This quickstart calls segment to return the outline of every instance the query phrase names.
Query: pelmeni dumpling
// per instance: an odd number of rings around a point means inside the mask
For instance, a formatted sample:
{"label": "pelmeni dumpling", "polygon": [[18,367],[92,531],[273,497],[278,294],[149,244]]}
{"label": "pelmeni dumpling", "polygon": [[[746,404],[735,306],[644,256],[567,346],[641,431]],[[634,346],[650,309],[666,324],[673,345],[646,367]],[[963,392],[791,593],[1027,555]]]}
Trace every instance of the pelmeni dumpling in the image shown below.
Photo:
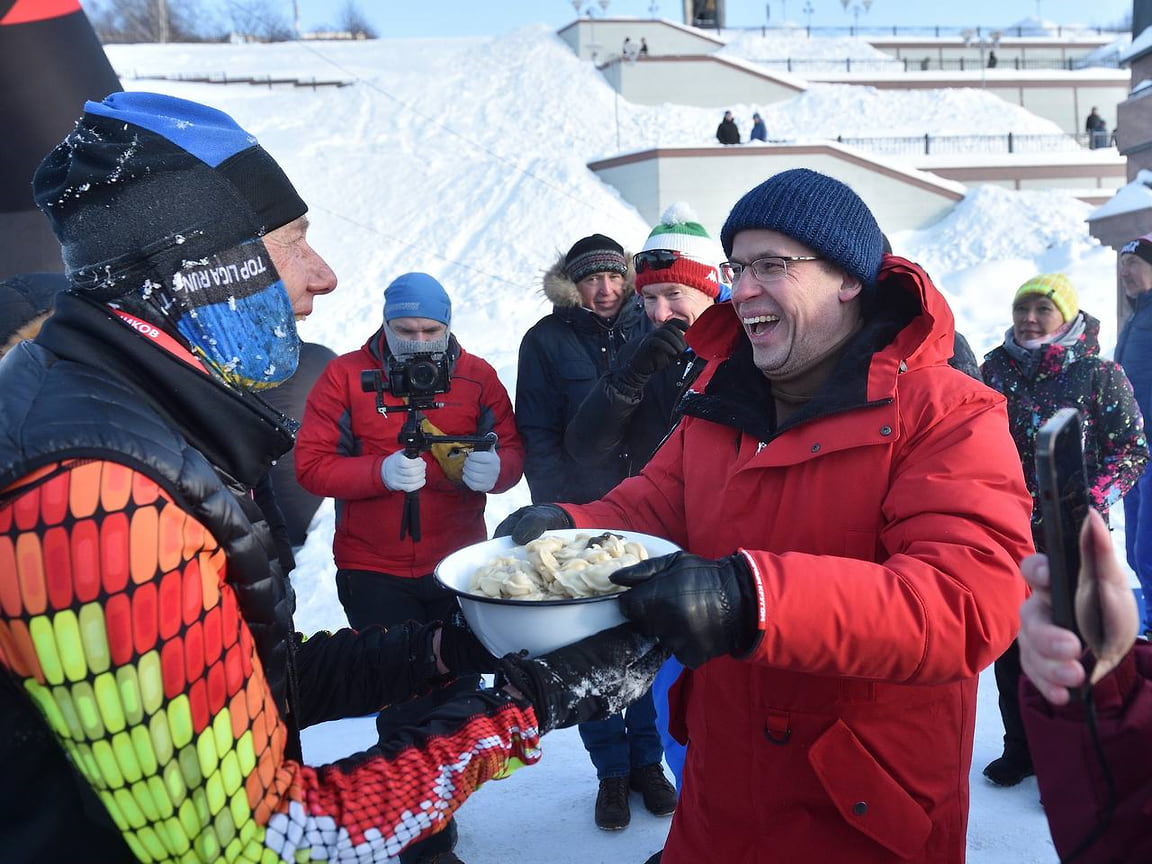
{"label": "pelmeni dumpling", "polygon": [[512,555],[498,556],[477,570],[473,576],[470,591],[496,598],[530,600],[589,597],[619,592],[623,589],[610,581],[610,574],[622,568],[636,564],[648,557],[647,550],[638,542],[625,540],[618,535],[606,533],[595,536],[580,534],[568,541],[556,536],[545,536],[529,542],[525,548],[526,560]]}

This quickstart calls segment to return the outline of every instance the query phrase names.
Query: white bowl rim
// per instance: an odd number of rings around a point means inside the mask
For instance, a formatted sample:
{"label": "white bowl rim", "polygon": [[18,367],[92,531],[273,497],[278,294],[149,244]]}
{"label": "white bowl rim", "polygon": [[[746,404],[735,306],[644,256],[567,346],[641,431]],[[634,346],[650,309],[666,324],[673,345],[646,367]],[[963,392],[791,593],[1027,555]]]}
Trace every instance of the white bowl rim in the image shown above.
{"label": "white bowl rim", "polygon": [[[471,544],[446,556],[434,569],[434,580],[442,587],[452,592],[462,599],[483,603],[520,607],[537,608],[543,606],[569,606],[615,600],[628,589],[624,588],[616,592],[580,598],[558,598],[554,600],[526,600],[510,598],[497,598],[468,592],[446,583],[440,578],[440,565],[457,553],[478,545],[502,538],[490,538],[475,544]],[[540,537],[563,533],[568,534],[575,532],[595,535],[607,533],[617,534],[642,543],[646,540],[656,540],[672,546],[673,550],[664,554],[672,554],[676,551],[682,551],[680,547],[665,538],[621,528],[582,528],[578,529],[556,529],[543,532]]]}

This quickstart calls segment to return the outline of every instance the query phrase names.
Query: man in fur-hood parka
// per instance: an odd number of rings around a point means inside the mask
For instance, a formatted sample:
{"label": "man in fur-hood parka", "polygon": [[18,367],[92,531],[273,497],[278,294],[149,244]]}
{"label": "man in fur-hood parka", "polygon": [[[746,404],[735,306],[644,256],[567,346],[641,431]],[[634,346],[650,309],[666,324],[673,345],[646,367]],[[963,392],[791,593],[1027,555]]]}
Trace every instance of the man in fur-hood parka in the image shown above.
{"label": "man in fur-hood parka", "polygon": [[565,429],[600,376],[612,368],[623,345],[643,335],[650,328],[635,292],[631,258],[616,241],[599,233],[579,240],[543,274],[542,290],[554,309],[526,332],[520,347],[515,406],[517,426],[526,449],[524,472],[535,503],[563,500],[591,501],[599,498],[627,475],[625,461],[615,458],[596,468],[580,465],[566,453],[563,442]]}
{"label": "man in fur-hood parka", "polygon": [[[635,289],[632,259],[616,241],[599,233],[580,239],[543,274],[543,291],[554,309],[527,331],[520,346],[515,412],[517,425],[525,450],[524,471],[534,502],[591,501],[601,497],[628,475],[627,453],[612,453],[596,464],[578,463],[564,448],[564,432],[599,379],[616,365],[624,344],[640,338],[651,328]],[[630,822],[629,787],[641,791],[649,811],[666,816],[675,806],[675,791],[659,767],[664,754],[655,723],[655,709],[650,691],[627,710],[627,714],[580,726],[581,738],[595,766],[600,783],[595,810],[596,825],[605,830],[622,830]]]}

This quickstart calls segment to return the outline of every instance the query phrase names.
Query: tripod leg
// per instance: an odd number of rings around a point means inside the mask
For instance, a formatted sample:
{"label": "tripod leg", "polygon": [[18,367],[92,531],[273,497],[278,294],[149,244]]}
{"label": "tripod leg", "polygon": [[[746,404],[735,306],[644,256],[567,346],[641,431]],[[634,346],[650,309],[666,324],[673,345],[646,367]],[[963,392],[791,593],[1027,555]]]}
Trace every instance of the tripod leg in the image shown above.
{"label": "tripod leg", "polygon": [[412,493],[405,493],[405,499],[402,506],[402,511],[400,529],[400,540],[405,539],[408,535],[410,527],[410,497]]}

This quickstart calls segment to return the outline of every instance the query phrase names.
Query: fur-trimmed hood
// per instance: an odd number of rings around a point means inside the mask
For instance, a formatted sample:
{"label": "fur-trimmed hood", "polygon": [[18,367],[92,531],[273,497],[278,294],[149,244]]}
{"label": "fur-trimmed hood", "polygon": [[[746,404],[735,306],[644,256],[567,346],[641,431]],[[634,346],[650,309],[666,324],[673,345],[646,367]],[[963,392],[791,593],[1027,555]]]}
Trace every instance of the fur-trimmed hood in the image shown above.
{"label": "fur-trimmed hood", "polygon": [[[555,307],[581,307],[580,296],[576,284],[566,275],[564,267],[566,254],[560,253],[554,264],[544,272],[542,280],[542,291],[545,296]],[[627,296],[635,293],[635,271],[631,253],[625,248],[624,255],[628,268],[625,277]]]}

